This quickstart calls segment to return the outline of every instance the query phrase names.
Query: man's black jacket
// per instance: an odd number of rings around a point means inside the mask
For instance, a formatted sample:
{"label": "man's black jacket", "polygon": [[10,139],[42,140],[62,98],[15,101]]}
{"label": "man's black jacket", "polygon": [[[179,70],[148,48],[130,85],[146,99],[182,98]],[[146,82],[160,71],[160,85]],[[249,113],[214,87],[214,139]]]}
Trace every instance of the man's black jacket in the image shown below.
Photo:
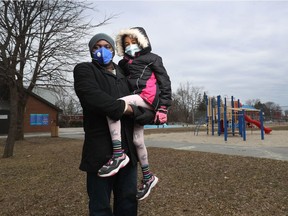
{"label": "man's black jacket", "polygon": [[130,94],[126,80],[126,79],[121,70],[115,63],[114,66],[117,72],[115,75],[105,69],[96,63],[85,62],[75,66],[74,71],[74,87],[83,109],[85,138],[84,142],[80,167],[81,171],[96,172],[111,158],[112,152],[112,144],[106,116],[108,116],[112,119],[117,120],[121,120],[121,126],[122,146],[135,166],[137,163],[137,158],[135,146],[133,144],[133,118],[125,116],[123,114],[125,107],[125,102],[117,99]]}

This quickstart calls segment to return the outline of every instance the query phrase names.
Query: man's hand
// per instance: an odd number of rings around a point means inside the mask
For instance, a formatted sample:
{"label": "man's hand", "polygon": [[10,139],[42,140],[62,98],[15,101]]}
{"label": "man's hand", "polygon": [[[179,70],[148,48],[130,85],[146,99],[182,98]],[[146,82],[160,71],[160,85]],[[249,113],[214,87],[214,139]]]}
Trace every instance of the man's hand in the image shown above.
{"label": "man's hand", "polygon": [[138,106],[134,105],[130,105],[133,111],[133,114],[135,122],[140,125],[152,124],[154,119],[155,113],[155,112],[156,111],[152,110]]}
{"label": "man's hand", "polygon": [[167,114],[168,112],[165,106],[161,106],[156,112],[155,119],[154,117],[154,122],[156,125],[163,124],[167,122]]}

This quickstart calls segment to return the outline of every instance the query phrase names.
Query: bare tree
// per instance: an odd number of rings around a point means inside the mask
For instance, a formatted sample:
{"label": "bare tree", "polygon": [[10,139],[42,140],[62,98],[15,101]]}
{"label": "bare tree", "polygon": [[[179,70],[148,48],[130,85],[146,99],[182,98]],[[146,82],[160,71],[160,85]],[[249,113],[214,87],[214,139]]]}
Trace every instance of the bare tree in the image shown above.
{"label": "bare tree", "polygon": [[279,121],[283,118],[284,118],[283,114],[283,110],[282,109],[279,105],[269,101],[270,102],[261,103],[260,99],[251,99],[246,101],[247,104],[252,106],[256,108],[256,109],[260,109],[263,111],[265,120],[269,120],[272,121],[274,120]]}
{"label": "bare tree", "polygon": [[266,102],[265,104],[267,108],[267,112],[266,115],[269,116],[270,120],[275,120],[279,121],[280,120],[282,115],[282,111],[281,107],[277,104],[276,104],[273,102]]}
{"label": "bare tree", "polygon": [[250,106],[255,106],[257,104],[261,103],[260,99],[250,99],[246,101],[246,104]]}
{"label": "bare tree", "polygon": [[[176,104],[181,107],[176,108],[181,111],[182,117],[181,117],[185,122],[190,123],[194,123],[195,119],[195,114],[197,110],[198,106],[201,101],[198,99],[202,97],[201,96],[203,92],[203,88],[201,87],[193,86],[192,82],[188,82],[184,83],[180,83],[180,87],[178,88],[174,97],[172,98],[175,98],[175,104]],[[173,109],[175,108],[176,110],[175,106]]]}
{"label": "bare tree", "polygon": [[74,115],[82,113],[82,108],[78,99],[77,99],[75,94],[70,94],[75,90],[71,89],[71,91],[61,91],[61,93],[58,92],[54,95],[58,98],[57,99],[56,105],[63,110],[63,115]]}
{"label": "bare tree", "polygon": [[13,155],[13,151],[15,140],[24,138],[23,128],[24,110],[27,100],[28,95],[36,85],[41,86],[60,87],[71,86],[68,75],[72,71],[73,65],[82,55],[87,53],[86,44],[84,45],[82,40],[90,31],[99,26],[106,24],[114,16],[104,17],[102,21],[97,24],[85,23],[85,18],[83,15],[86,10],[93,9],[86,6],[87,3],[78,1],[45,0],[41,1],[10,1],[0,0],[0,81],[5,83],[9,86],[10,110],[10,125],[5,147],[3,157],[9,157]]}

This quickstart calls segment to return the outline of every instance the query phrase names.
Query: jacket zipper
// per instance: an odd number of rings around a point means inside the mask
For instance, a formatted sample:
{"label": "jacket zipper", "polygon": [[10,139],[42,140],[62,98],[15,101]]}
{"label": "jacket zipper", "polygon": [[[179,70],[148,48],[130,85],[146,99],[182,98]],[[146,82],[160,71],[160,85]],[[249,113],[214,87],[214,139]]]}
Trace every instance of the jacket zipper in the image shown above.
{"label": "jacket zipper", "polygon": [[146,65],[142,71],[142,72],[139,78],[137,78],[136,83],[137,89],[136,90],[135,89],[133,93],[135,94],[136,91],[137,90],[139,89],[139,81],[143,76],[145,72],[146,68],[153,64],[153,62],[151,62],[147,65]]}

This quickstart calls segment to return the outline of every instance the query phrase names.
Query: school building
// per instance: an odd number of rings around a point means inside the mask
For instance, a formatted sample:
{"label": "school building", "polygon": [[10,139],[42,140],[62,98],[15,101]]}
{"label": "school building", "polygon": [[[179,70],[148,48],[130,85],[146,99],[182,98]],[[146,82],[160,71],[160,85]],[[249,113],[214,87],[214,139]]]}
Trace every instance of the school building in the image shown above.
{"label": "school building", "polygon": [[[47,100],[40,96],[34,93],[29,93],[27,102],[24,113],[24,133],[41,132],[51,132],[51,128],[55,128],[58,124],[58,117],[62,110]],[[4,135],[8,134],[10,115],[10,106],[8,101],[0,100],[0,135]]]}

